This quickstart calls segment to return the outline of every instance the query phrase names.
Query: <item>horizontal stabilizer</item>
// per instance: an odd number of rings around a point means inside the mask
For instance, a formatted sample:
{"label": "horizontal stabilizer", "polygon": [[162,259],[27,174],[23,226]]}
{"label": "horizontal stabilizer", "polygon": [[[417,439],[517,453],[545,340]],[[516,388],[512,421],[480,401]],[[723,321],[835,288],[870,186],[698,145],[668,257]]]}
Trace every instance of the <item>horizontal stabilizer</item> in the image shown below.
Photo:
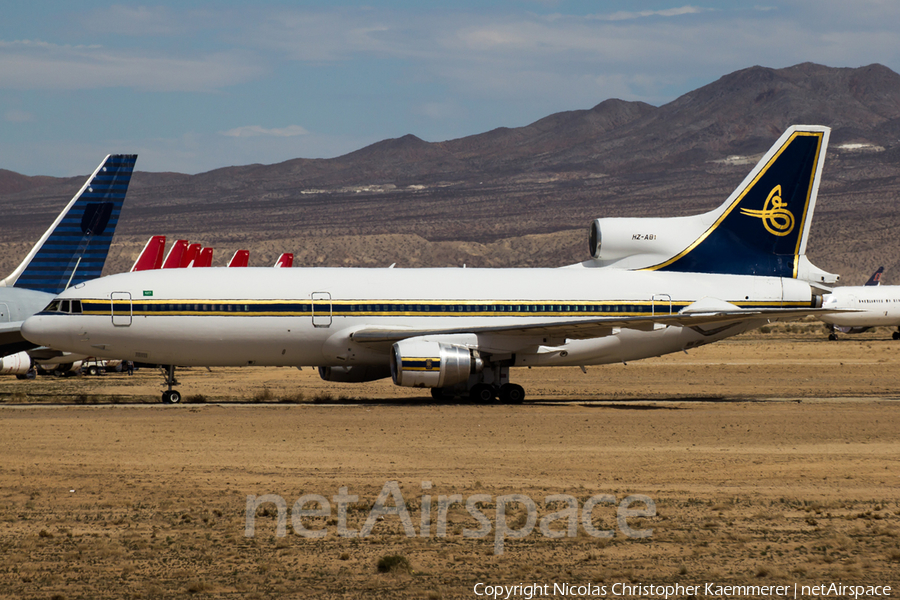
{"label": "horizontal stabilizer", "polygon": [[678,313],[691,315],[700,314],[712,314],[725,312],[740,311],[742,309],[736,305],[716,298],[705,297],[689,305]]}

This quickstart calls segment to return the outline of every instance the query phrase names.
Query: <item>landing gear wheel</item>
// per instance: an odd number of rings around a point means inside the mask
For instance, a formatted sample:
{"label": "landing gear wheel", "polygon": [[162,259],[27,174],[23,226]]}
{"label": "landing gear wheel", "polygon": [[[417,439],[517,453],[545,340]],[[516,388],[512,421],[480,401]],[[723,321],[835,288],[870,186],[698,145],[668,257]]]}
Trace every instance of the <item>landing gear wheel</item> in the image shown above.
{"label": "landing gear wheel", "polygon": [[836,334],[832,333],[830,335],[829,333],[828,340],[831,341],[836,341],[837,339],[837,338]]}
{"label": "landing gear wheel", "polygon": [[524,400],[525,392],[522,386],[515,384],[505,384],[500,388],[499,395],[500,403],[509,404],[521,404]]}
{"label": "landing gear wheel", "polygon": [[444,388],[431,388],[431,395],[434,400],[441,401],[445,401],[451,397],[445,392]]}
{"label": "landing gear wheel", "polygon": [[893,332],[892,337],[893,340],[900,340],[900,332]]}
{"label": "landing gear wheel", "polygon": [[470,389],[469,396],[470,400],[474,403],[479,404],[484,404],[493,402],[495,398],[495,391],[493,387],[487,384],[477,384]]}
{"label": "landing gear wheel", "polygon": [[164,367],[165,378],[168,389],[162,393],[162,402],[168,404],[178,404],[181,400],[181,393],[171,388],[178,383],[175,379],[175,365],[169,365]]}

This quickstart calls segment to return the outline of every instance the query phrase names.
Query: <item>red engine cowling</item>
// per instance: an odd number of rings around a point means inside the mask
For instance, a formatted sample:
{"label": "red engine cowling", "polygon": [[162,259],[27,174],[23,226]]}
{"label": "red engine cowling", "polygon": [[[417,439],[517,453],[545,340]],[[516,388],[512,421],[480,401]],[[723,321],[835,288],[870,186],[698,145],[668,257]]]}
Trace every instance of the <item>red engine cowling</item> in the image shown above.
{"label": "red engine cowling", "polygon": [[391,357],[391,373],[394,383],[401,386],[439,388],[466,382],[471,374],[479,372],[483,369],[483,362],[474,352],[465,346],[412,338],[398,342],[393,345]]}

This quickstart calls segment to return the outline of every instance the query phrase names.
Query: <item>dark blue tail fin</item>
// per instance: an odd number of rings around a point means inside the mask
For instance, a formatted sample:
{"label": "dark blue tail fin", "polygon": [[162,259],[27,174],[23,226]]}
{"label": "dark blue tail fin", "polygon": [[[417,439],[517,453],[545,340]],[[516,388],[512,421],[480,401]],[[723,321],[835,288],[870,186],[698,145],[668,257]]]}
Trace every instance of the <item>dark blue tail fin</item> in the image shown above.
{"label": "dark blue tail fin", "polygon": [[830,129],[818,126],[793,126],[786,131],[727,200],[718,209],[694,218],[702,218],[704,225],[703,233],[679,253],[668,260],[648,268],[652,270],[788,277],[797,277],[801,259],[805,254],[808,234],[816,200],[824,157]]}
{"label": "dark blue tail fin", "polygon": [[867,286],[877,286],[881,284],[881,278],[884,270],[884,266],[880,266],[873,274],[870,278],[864,285]]}
{"label": "dark blue tail fin", "polygon": [[7,285],[58,294],[68,287],[100,276],[105,262],[137,157],[136,155],[109,155],[92,175],[14,272],[1,283]]}

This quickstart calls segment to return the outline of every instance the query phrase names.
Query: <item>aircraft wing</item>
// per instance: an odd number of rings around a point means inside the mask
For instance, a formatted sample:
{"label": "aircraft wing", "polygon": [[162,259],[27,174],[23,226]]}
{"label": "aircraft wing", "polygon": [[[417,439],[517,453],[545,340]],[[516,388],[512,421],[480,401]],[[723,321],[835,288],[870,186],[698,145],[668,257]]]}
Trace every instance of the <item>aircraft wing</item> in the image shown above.
{"label": "aircraft wing", "polygon": [[652,316],[618,317],[604,317],[521,325],[437,329],[367,328],[351,333],[351,339],[357,342],[375,344],[398,341],[412,337],[431,335],[466,334],[488,334],[542,336],[554,338],[579,339],[589,339],[611,335],[614,329],[632,329],[650,331],[658,324],[687,327],[698,327],[750,320],[782,320],[843,311],[808,308],[790,309],[772,308],[717,311],[698,311]]}
{"label": "aircraft wing", "polygon": [[28,341],[22,336],[21,331],[22,321],[16,321],[18,322],[0,323],[0,356],[5,356],[27,350],[37,347],[37,345]]}

